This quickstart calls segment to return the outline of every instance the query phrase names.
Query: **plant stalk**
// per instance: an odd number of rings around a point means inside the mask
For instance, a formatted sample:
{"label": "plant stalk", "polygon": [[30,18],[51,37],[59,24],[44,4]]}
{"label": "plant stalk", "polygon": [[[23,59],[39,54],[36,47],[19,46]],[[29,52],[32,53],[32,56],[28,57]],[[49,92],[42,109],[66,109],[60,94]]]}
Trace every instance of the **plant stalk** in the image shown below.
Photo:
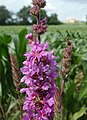
{"label": "plant stalk", "polygon": [[65,80],[62,80],[62,82],[61,93],[62,97],[64,94],[64,90],[65,84]]}
{"label": "plant stalk", "polygon": [[[37,18],[37,24],[41,23],[40,22],[40,13],[39,11]],[[38,39],[40,43],[41,37],[40,39],[40,34],[38,34]]]}
{"label": "plant stalk", "polygon": [[64,91],[65,84],[65,80],[63,78],[62,82],[61,93],[61,103],[63,110],[62,108],[61,116],[61,120],[64,120],[64,108],[63,103]]}
{"label": "plant stalk", "polygon": [[18,101],[20,105],[20,120],[22,120],[23,117],[22,110],[23,109],[20,97],[20,95],[18,95]]}

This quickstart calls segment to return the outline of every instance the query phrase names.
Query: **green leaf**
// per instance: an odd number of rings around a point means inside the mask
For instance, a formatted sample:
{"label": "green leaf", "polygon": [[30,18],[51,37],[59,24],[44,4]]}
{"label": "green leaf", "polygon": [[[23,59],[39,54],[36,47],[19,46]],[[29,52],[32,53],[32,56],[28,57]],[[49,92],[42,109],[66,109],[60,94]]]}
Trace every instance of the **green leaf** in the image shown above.
{"label": "green leaf", "polygon": [[0,83],[0,103],[1,105],[2,94],[2,90],[1,81]]}
{"label": "green leaf", "polygon": [[3,39],[5,44],[6,44],[10,43],[12,39],[11,35],[4,34]]}
{"label": "green leaf", "polygon": [[2,92],[1,81],[0,84],[0,98],[2,96]]}
{"label": "green leaf", "polygon": [[[4,90],[3,92],[2,89],[3,91],[3,86],[2,86],[4,83],[3,79],[4,77],[4,67],[2,61],[0,59],[0,95],[2,98]],[[0,98],[0,100],[1,100],[1,99]]]}
{"label": "green leaf", "polygon": [[17,100],[16,99],[12,97],[12,101],[11,101],[8,109],[6,113],[7,117],[8,115],[11,111],[11,109],[13,109],[17,104]]}
{"label": "green leaf", "polygon": [[27,39],[26,41],[25,36],[27,33],[27,29],[23,29],[19,34],[19,54],[23,54],[26,48],[26,47]]}
{"label": "green leaf", "polygon": [[82,107],[80,111],[76,113],[72,116],[71,120],[76,120],[82,116],[86,113],[87,108],[83,107]]}
{"label": "green leaf", "polygon": [[67,90],[66,91],[66,95],[65,96],[67,100],[72,94],[73,96],[73,94],[76,90],[76,84],[72,83],[69,84],[71,85],[69,85]]}
{"label": "green leaf", "polygon": [[5,34],[2,36],[0,36],[0,46],[2,49],[3,45],[6,45],[10,43],[12,39],[13,38],[9,35]]}
{"label": "green leaf", "polygon": [[1,50],[1,56],[3,57],[4,55],[4,58],[8,60],[9,58],[9,50],[7,46],[8,45],[3,45],[3,48]]}
{"label": "green leaf", "polygon": [[87,82],[85,82],[83,87],[81,89],[79,95],[79,100],[81,100],[86,94],[87,96]]}
{"label": "green leaf", "polygon": [[[19,120],[19,118],[18,117],[20,116],[20,111],[17,110],[16,113],[14,114],[14,117],[13,116],[11,120]],[[18,118],[18,119],[17,119]]]}
{"label": "green leaf", "polygon": [[[26,41],[25,36],[27,33],[27,29],[23,29],[19,34],[19,44],[18,42],[19,47],[18,52],[15,53],[19,53],[18,54],[17,58],[19,67],[21,67],[22,63],[24,60],[24,59],[23,55],[26,51],[27,39]],[[16,50],[17,50],[17,49],[16,48]]]}
{"label": "green leaf", "polygon": [[0,48],[2,46],[3,42],[3,38],[4,37],[0,36]]}

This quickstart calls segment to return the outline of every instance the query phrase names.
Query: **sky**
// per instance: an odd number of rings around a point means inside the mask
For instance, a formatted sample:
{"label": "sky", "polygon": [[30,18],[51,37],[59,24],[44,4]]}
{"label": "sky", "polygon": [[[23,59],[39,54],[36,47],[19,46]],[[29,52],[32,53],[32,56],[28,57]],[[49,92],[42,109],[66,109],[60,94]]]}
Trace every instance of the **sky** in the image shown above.
{"label": "sky", "polygon": [[[67,19],[73,18],[77,19],[81,21],[85,21],[86,20],[87,10],[87,0],[46,0],[47,2],[47,7],[46,5],[45,9],[47,12],[49,16],[51,13],[57,13],[58,15],[59,20],[63,21]],[[7,9],[12,11],[16,13],[17,12],[18,12],[20,8],[21,8],[25,5],[26,6],[31,5],[32,0],[0,0],[0,6],[3,5],[4,5],[8,8]]]}

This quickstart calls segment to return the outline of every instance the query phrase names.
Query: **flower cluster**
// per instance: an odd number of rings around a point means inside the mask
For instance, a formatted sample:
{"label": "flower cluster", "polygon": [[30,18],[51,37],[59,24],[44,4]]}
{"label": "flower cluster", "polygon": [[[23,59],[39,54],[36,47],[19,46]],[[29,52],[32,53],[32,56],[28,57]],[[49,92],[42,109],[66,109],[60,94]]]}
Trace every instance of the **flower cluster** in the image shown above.
{"label": "flower cluster", "polygon": [[44,20],[40,20],[40,23],[36,25],[33,25],[33,30],[35,33],[40,35],[46,32],[47,30],[46,21],[47,23],[46,18],[42,19]]}
{"label": "flower cluster", "polygon": [[39,12],[40,8],[44,8],[46,4],[46,1],[44,0],[32,0],[32,2],[34,6],[30,9],[30,13],[36,16],[40,15],[39,14]]}
{"label": "flower cluster", "polygon": [[57,76],[56,69],[57,71],[55,58],[53,55],[53,51],[47,51],[48,45],[48,43],[42,44],[40,42],[40,35],[46,32],[47,28],[46,23],[46,18],[40,20],[40,8],[44,8],[46,4],[46,1],[44,0],[32,0],[33,6],[30,10],[30,13],[36,16],[37,20],[37,24],[33,25],[33,30],[38,36],[38,40],[36,39],[32,33],[31,33],[25,36],[28,40],[28,42],[30,45],[31,52],[27,52],[23,55],[25,55],[27,59],[23,62],[24,66],[21,69],[22,74],[24,75],[20,82],[22,82],[26,84],[26,88],[23,88],[19,91],[22,93],[26,92],[25,101],[23,106],[23,110],[26,112],[23,118],[23,120],[53,120],[54,116],[55,95],[56,89],[55,79]]}
{"label": "flower cluster", "polygon": [[[21,72],[22,72],[24,76],[23,77],[20,81],[25,83],[27,87],[20,90],[21,93],[26,92],[25,102],[24,103],[23,110],[27,112],[26,113],[24,117],[23,116],[23,120],[53,120],[54,114],[55,91],[56,87],[54,79],[57,77],[56,69],[56,65],[55,58],[53,55],[53,51],[50,51],[50,52],[46,50],[48,48],[48,44],[47,43],[43,44],[39,43],[39,41],[35,42],[37,43],[33,42],[30,44],[31,52],[26,52],[24,55],[28,58],[23,62],[24,66],[24,67],[21,68]],[[29,36],[28,34],[27,36]]]}
{"label": "flower cluster", "polygon": [[38,16],[39,12],[39,6],[38,5],[34,5],[30,10],[30,13],[36,16]]}
{"label": "flower cluster", "polygon": [[44,8],[46,4],[46,1],[44,0],[32,0],[33,4],[33,5],[37,5],[42,8]]}
{"label": "flower cluster", "polygon": [[46,3],[46,1],[44,0],[32,0],[33,6],[30,10],[30,14],[31,14],[37,17],[37,24],[33,25],[33,30],[36,34],[40,35],[45,33],[47,31],[47,27],[46,22],[47,22],[46,19],[47,18],[45,18],[41,20],[40,21],[40,16],[39,12],[40,14],[40,9],[44,7],[45,7]]}

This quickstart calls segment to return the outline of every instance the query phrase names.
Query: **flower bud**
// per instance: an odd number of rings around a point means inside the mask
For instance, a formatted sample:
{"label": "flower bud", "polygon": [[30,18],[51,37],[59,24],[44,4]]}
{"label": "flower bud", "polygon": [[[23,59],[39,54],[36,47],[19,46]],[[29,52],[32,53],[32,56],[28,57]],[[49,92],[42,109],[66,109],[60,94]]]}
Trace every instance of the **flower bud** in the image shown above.
{"label": "flower bud", "polygon": [[40,23],[44,25],[47,23],[47,19],[45,18],[41,20]]}
{"label": "flower bud", "polygon": [[45,33],[47,31],[46,18],[45,18],[39,22],[41,23],[37,25],[33,25],[33,29],[36,34],[40,34],[40,35]]}
{"label": "flower bud", "polygon": [[28,33],[25,37],[27,40],[28,38],[28,43],[30,44],[34,41],[35,43],[36,40],[33,34],[31,32],[29,35]]}
{"label": "flower bud", "polygon": [[46,1],[44,0],[32,0],[33,5],[37,5],[41,8],[44,8],[46,4]]}
{"label": "flower bud", "polygon": [[39,12],[39,8],[38,5],[34,5],[30,10],[30,14],[32,14],[36,16],[38,16]]}
{"label": "flower bud", "polygon": [[45,25],[40,26],[42,25],[33,25],[33,29],[36,34],[40,34],[40,35],[45,33],[47,28],[47,26]]}

